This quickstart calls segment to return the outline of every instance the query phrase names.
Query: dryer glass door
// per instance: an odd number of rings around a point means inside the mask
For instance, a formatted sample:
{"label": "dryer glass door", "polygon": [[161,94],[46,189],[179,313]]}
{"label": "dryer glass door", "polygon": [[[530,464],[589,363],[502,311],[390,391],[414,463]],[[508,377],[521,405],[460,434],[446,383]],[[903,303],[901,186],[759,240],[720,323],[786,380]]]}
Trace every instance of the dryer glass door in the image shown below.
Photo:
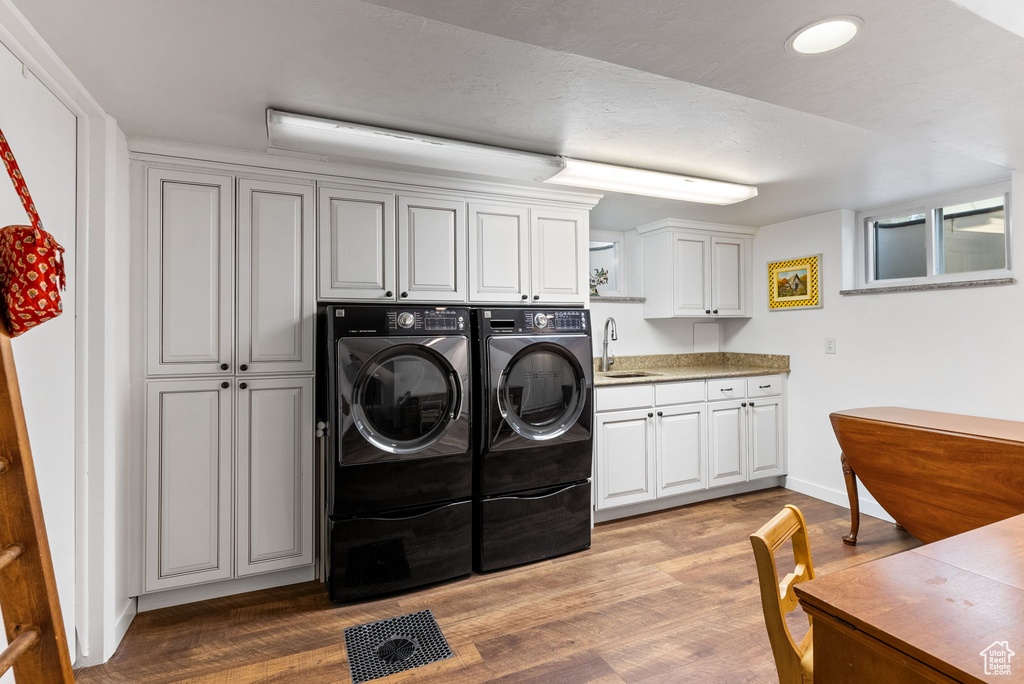
{"label": "dryer glass door", "polygon": [[503,418],[514,431],[527,439],[544,440],[555,438],[572,428],[583,410],[586,400],[587,381],[581,365],[564,347],[546,342],[538,342],[525,347],[512,357],[501,376],[497,391],[499,407]]}
{"label": "dryer glass door", "polygon": [[[450,429],[466,416],[463,380],[448,358],[429,344],[404,343],[392,337],[384,347],[358,364],[358,370],[348,383],[343,377],[343,411],[347,404],[349,416],[342,416],[348,438],[353,427],[367,444],[361,446],[356,439],[344,439],[341,462],[351,464],[363,462],[391,460],[404,456],[413,458],[462,451],[468,446],[462,429],[455,443],[447,444]],[[465,356],[467,346],[464,338],[454,343],[459,356]],[[346,341],[348,347],[354,347],[353,341]]]}

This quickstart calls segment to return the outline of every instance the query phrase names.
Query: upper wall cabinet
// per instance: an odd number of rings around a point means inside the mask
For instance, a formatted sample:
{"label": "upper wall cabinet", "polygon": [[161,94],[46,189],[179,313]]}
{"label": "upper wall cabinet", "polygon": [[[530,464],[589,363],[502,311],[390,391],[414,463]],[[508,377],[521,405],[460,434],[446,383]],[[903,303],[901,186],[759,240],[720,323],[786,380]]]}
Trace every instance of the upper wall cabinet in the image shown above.
{"label": "upper wall cabinet", "polygon": [[244,179],[238,181],[238,224],[236,233],[232,177],[195,172],[149,168],[147,184],[148,285],[147,370],[150,375],[230,374],[240,370],[254,373],[313,372],[314,246],[313,185]]}
{"label": "upper wall cabinet", "polygon": [[696,317],[749,317],[751,303],[752,237],[756,229],[740,226],[700,223],[669,219],[637,228],[642,238],[645,318]]}
{"label": "upper wall cabinet", "polygon": [[562,209],[539,208],[530,210],[531,230],[531,241],[532,301],[540,303],[567,302],[585,303],[589,296],[588,271],[589,213],[585,211]]}
{"label": "upper wall cabinet", "polygon": [[147,182],[148,370],[151,374],[188,374],[221,372],[221,367],[233,364],[234,258],[233,177],[228,176],[158,169],[150,169]]}
{"label": "upper wall cabinet", "polygon": [[396,287],[395,194],[365,191],[325,185],[321,185],[319,203],[319,295],[321,299],[394,300]]}
{"label": "upper wall cabinet", "polygon": [[530,299],[530,253],[529,210],[526,206],[480,204],[470,203],[468,240],[469,250],[469,293],[471,302],[523,303]]}
{"label": "upper wall cabinet", "polygon": [[399,196],[398,201],[398,248],[399,298],[406,301],[425,302],[466,302],[466,203],[458,200],[419,197]]}

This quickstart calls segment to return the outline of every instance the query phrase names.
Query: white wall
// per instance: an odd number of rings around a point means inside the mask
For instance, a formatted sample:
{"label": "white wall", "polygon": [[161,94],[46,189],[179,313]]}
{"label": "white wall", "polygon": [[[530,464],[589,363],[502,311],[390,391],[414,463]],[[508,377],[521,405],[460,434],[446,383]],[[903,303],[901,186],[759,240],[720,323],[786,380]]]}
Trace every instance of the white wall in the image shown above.
{"label": "white wall", "polygon": [[[792,368],[789,384],[789,487],[846,506],[845,486],[839,462],[839,449],[829,422],[828,413],[847,408],[891,405],[1024,421],[1024,356],[1020,342],[1024,337],[1024,285],[840,297],[842,261],[841,243],[844,220],[852,227],[853,212],[837,211],[761,228],[754,239],[754,296],[753,319],[724,323],[723,343],[726,351],[789,354]],[[821,252],[824,307],[818,310],[768,311],[766,262]],[[1024,214],[1023,203],[1015,201],[1012,219],[1018,233],[1013,249],[1013,263],[1024,266]],[[1014,173],[1012,192],[1024,198],[1024,174]],[[837,355],[824,355],[824,338],[837,338]],[[868,502],[864,511],[876,515],[881,509]]]}
{"label": "white wall", "polygon": [[609,316],[615,318],[618,334],[618,340],[610,343],[609,349],[614,354],[624,356],[655,354],[665,354],[688,353],[694,351],[694,322],[690,320],[676,319],[643,319],[643,303],[609,303],[591,299],[590,306],[592,314],[593,341],[595,356],[601,356],[604,323]]}
{"label": "white wall", "polygon": [[[76,614],[76,434],[76,368],[76,317],[77,119],[33,74],[23,75],[21,62],[0,45],[0,123],[17,158],[47,230],[64,246],[68,288],[62,295],[64,314],[15,339],[13,346],[58,591],[71,652],[74,653]],[[0,169],[0,226],[29,223],[24,210],[5,172]]]}

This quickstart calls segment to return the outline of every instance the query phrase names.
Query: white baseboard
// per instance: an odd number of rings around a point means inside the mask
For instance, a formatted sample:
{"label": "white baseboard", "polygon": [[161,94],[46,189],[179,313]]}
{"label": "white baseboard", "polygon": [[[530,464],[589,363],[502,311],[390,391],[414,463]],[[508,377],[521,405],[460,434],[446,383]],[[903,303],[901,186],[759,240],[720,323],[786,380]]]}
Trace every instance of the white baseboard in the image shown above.
{"label": "white baseboard", "polygon": [[242,593],[314,580],[316,572],[313,564],[298,568],[193,586],[167,590],[142,595],[138,597],[138,612],[142,612]]}
{"label": "white baseboard", "polygon": [[[832,489],[806,481],[787,476],[784,480],[783,486],[788,489],[849,509],[849,500],[847,492]],[[863,515],[869,515],[890,522],[896,521],[874,500],[859,496],[860,510]]]}
{"label": "white baseboard", "polygon": [[594,523],[600,523],[612,520],[639,515],[676,507],[769,488],[783,486],[784,477],[768,477],[753,481],[723,486],[655,500],[598,511],[594,511],[592,519]]}

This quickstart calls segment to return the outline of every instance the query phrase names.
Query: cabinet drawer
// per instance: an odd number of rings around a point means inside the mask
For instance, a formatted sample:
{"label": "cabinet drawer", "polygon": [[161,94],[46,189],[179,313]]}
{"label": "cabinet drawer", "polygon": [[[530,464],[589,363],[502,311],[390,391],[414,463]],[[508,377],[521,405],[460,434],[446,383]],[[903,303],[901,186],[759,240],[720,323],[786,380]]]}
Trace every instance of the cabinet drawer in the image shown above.
{"label": "cabinet drawer", "polygon": [[768,376],[760,376],[747,379],[747,396],[753,398],[765,396],[773,396],[782,394],[782,379],[781,375],[772,375]]}
{"label": "cabinet drawer", "polygon": [[709,380],[707,383],[707,401],[713,401],[746,398],[746,378],[725,378],[723,379]]}
{"label": "cabinet drawer", "polygon": [[596,389],[596,411],[602,411],[652,407],[654,403],[654,385],[633,385],[632,386],[610,387],[601,387]]}
{"label": "cabinet drawer", "polygon": [[655,405],[662,406],[705,401],[705,380],[663,384],[655,385]]}

